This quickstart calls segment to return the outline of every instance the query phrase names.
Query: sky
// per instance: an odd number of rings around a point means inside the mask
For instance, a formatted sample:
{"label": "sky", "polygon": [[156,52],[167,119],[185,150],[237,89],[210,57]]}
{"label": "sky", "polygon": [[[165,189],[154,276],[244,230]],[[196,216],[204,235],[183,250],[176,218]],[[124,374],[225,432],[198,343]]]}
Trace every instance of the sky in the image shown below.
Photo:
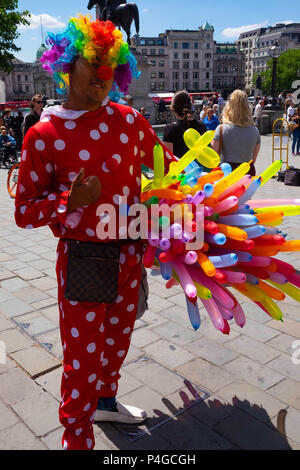
{"label": "sky", "polygon": [[[282,22],[300,22],[300,8],[295,8],[296,0],[285,0],[284,4],[281,0],[252,0],[248,2],[237,0],[214,0],[209,2],[201,0],[130,0],[135,2],[139,8],[140,18],[140,36],[155,36],[168,29],[196,29],[207,21],[215,27],[214,39],[219,42],[228,42],[236,40],[241,32]],[[31,62],[35,60],[36,52],[42,41],[41,37],[40,16],[42,16],[45,36],[48,31],[57,32],[62,32],[70,16],[75,16],[79,13],[86,14],[90,13],[95,17],[95,11],[87,10],[88,0],[50,0],[43,2],[39,0],[19,0],[19,11],[28,10],[32,15],[30,28],[20,27],[20,35],[15,44],[23,49],[15,56],[25,62]],[[135,34],[134,24],[130,33]]]}

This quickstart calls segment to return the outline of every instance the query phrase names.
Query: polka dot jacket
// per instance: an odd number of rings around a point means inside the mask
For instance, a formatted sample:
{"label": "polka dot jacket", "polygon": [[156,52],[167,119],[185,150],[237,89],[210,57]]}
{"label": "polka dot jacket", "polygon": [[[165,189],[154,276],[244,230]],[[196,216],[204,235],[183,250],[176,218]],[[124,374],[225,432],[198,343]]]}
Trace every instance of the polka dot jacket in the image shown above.
{"label": "polka dot jacket", "polygon": [[[103,218],[106,223],[105,216],[98,207],[103,204],[111,204],[115,206],[118,221],[119,205],[125,201],[122,197],[126,196],[127,206],[140,202],[141,184],[141,163],[153,169],[153,148],[159,139],[150,125],[135,109],[115,103],[109,102],[96,111],[79,113],[77,119],[69,119],[60,106],[60,113],[47,115],[27,132],[23,145],[16,200],[15,220],[18,226],[28,229],[49,225],[55,237],[69,238],[85,241],[100,241],[96,233],[97,225]],[[97,175],[102,185],[102,191],[99,201],[67,214],[67,204],[71,183],[82,167],[85,169],[85,176]],[[164,146],[165,166],[167,171],[171,161],[177,160]],[[115,238],[117,239],[123,228],[117,225]]]}

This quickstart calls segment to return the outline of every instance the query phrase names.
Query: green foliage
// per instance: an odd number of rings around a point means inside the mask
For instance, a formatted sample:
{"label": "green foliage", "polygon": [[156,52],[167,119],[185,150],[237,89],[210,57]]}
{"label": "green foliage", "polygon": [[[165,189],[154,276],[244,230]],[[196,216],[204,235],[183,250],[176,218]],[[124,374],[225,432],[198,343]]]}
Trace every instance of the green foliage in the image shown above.
{"label": "green foliage", "polygon": [[[281,55],[278,60],[277,69],[276,94],[278,94],[282,91],[288,92],[292,91],[291,85],[297,78],[300,67],[300,49],[291,49]],[[263,94],[270,94],[272,85],[272,76],[273,60],[269,60],[267,64],[267,70],[261,73],[262,80],[263,84]]]}
{"label": "green foliage", "polygon": [[22,12],[17,11],[19,0],[0,0],[0,70],[9,72],[12,70],[12,66],[11,62],[14,57],[14,53],[22,50],[13,43],[20,36],[18,29],[19,25],[29,25],[28,18],[31,16],[27,10]]}

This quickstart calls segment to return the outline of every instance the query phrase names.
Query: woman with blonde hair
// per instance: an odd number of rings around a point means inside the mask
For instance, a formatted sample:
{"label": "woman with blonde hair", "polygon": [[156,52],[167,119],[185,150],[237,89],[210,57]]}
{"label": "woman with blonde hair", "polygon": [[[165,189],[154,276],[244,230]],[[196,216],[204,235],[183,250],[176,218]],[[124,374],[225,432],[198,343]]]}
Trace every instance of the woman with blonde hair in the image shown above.
{"label": "woman with blonde hair", "polygon": [[216,130],[215,136],[211,146],[221,155],[223,161],[231,164],[233,170],[243,163],[253,160],[249,172],[250,176],[256,176],[255,165],[260,148],[261,140],[259,132],[254,123],[247,96],[242,90],[235,90],[230,96],[228,101],[225,106],[222,115],[222,124]]}

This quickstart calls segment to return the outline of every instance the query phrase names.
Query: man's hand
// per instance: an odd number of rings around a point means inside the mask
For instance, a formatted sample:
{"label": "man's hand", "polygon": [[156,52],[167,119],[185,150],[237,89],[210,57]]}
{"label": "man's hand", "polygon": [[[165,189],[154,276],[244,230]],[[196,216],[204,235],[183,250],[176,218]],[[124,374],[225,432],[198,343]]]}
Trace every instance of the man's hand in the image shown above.
{"label": "man's hand", "polygon": [[97,176],[90,176],[85,179],[84,180],[85,172],[84,168],[81,168],[80,172],[76,176],[72,183],[68,201],[68,207],[67,211],[68,213],[73,211],[80,207],[89,205],[97,201],[101,194],[102,187],[100,182]]}

